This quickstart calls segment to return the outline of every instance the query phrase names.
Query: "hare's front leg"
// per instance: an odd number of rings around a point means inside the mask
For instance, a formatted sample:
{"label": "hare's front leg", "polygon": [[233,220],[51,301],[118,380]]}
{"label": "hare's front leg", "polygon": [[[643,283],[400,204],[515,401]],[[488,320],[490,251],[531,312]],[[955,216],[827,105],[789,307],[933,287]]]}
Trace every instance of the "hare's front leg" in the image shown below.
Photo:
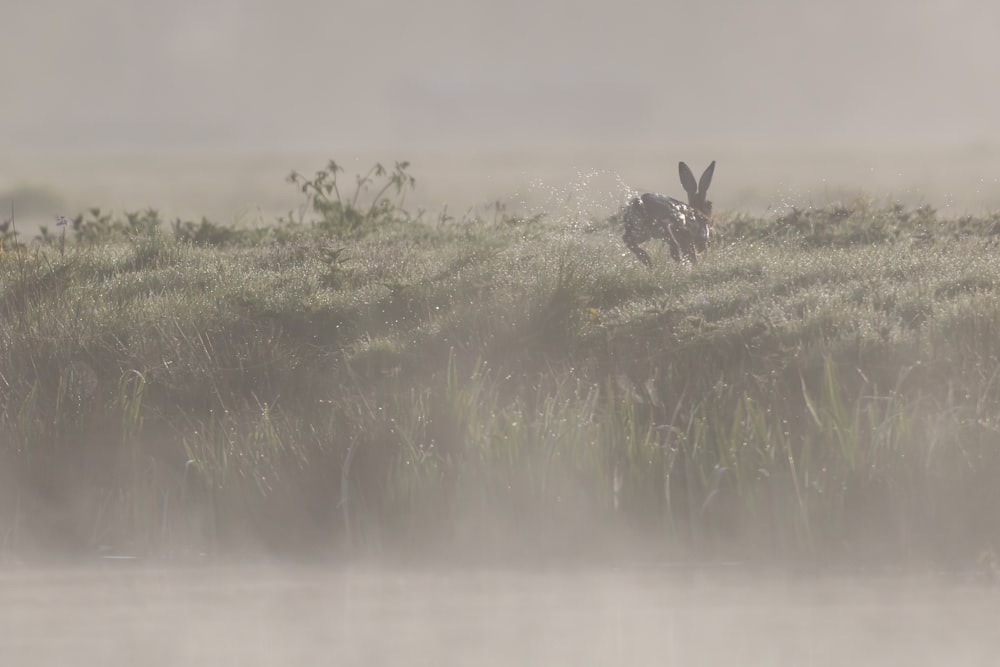
{"label": "hare's front leg", "polygon": [[641,241],[638,241],[634,236],[627,231],[623,236],[623,240],[627,246],[645,266],[650,267],[652,266],[652,261],[648,253],[639,245]]}

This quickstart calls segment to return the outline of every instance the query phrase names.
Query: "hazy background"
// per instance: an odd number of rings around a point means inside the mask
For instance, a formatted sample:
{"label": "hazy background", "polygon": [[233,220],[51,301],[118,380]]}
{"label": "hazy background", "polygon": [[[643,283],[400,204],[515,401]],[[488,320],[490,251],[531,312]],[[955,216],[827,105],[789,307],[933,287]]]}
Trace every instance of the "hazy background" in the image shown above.
{"label": "hazy background", "polygon": [[[524,207],[558,207],[576,196],[580,210],[612,209],[630,187],[680,194],[675,163],[685,159],[697,170],[718,159],[712,198],[718,211],[783,209],[860,193],[935,206],[945,214],[1000,209],[1000,93],[997,82],[1000,4],[983,0],[695,1],[339,0],[4,0],[0,14],[0,221],[15,203],[19,229],[94,205],[119,210],[152,206],[169,215],[266,222],[299,200],[282,179],[293,167],[310,173],[332,157],[354,172],[376,161],[410,160],[419,185],[411,204],[455,211],[496,198]],[[534,576],[477,580],[234,571],[220,568],[200,573],[10,574],[0,584],[0,663],[42,665],[310,664],[339,657],[339,664],[664,664],[817,665],[986,665],[998,655],[996,589],[935,589],[762,582],[758,576],[737,587],[711,574],[688,585],[654,570],[649,577],[609,573],[601,578]]]}
{"label": "hazy background", "polygon": [[12,0],[4,3],[0,71],[0,205],[43,219],[94,204],[116,209],[152,206],[171,214],[232,219],[267,219],[298,201],[283,179],[292,167],[309,173],[333,157],[355,172],[375,161],[410,160],[419,185],[414,205],[458,209],[497,198],[531,207],[569,192],[593,191],[595,207],[614,206],[626,186],[677,193],[676,161],[686,159],[698,170],[718,158],[714,197],[717,211],[805,206],[863,192],[958,213],[1000,208],[1000,93],[997,88],[999,4],[968,0],[799,2],[795,0],[689,2],[450,0],[293,1],[225,0],[203,2]]}

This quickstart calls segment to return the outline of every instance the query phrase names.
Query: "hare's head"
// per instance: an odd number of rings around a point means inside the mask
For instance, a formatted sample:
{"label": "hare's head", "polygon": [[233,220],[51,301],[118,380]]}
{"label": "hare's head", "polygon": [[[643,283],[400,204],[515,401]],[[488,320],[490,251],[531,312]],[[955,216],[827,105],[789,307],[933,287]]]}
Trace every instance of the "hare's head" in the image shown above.
{"label": "hare's head", "polygon": [[[714,219],[707,215],[701,211],[695,210],[693,218],[688,225],[691,236],[691,241],[697,254],[701,254],[706,251],[714,225]],[[709,211],[712,204],[708,201]]]}
{"label": "hare's head", "polygon": [[693,174],[689,167],[683,162],[679,162],[679,174],[682,185],[688,196],[688,202],[691,207],[700,213],[710,218],[712,214],[712,202],[706,199],[707,191],[711,183],[715,166],[715,160],[705,170],[698,181],[696,182]]}

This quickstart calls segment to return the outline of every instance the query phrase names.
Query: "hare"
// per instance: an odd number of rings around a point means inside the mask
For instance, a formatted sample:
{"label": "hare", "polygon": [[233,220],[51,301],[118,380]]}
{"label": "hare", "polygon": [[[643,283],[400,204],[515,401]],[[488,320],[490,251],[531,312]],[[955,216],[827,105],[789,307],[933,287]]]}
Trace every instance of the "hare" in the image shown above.
{"label": "hare", "polygon": [[639,245],[653,238],[665,240],[669,244],[671,257],[676,261],[682,261],[682,256],[694,265],[698,254],[705,251],[714,224],[711,202],[706,199],[706,193],[712,181],[715,165],[714,160],[703,173],[697,183],[691,170],[683,161],[679,163],[680,181],[688,196],[687,204],[673,198],[658,194],[647,193],[632,199],[623,212],[624,231],[623,240],[627,246],[647,268],[652,266],[651,257]]}

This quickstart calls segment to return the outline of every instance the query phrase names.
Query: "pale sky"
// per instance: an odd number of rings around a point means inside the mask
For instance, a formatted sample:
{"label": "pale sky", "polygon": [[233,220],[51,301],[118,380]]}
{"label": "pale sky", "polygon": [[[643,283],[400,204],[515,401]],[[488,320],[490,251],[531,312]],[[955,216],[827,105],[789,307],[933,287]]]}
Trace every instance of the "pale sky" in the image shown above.
{"label": "pale sky", "polygon": [[0,150],[172,147],[227,149],[304,149],[319,145],[354,150],[460,145],[465,148],[650,144],[766,143],[923,145],[996,141],[1000,99],[995,83],[1000,60],[994,32],[1000,24],[1000,3],[967,0],[802,2],[793,0],[691,2],[451,0],[295,1],[8,0],[4,7],[0,59]]}

